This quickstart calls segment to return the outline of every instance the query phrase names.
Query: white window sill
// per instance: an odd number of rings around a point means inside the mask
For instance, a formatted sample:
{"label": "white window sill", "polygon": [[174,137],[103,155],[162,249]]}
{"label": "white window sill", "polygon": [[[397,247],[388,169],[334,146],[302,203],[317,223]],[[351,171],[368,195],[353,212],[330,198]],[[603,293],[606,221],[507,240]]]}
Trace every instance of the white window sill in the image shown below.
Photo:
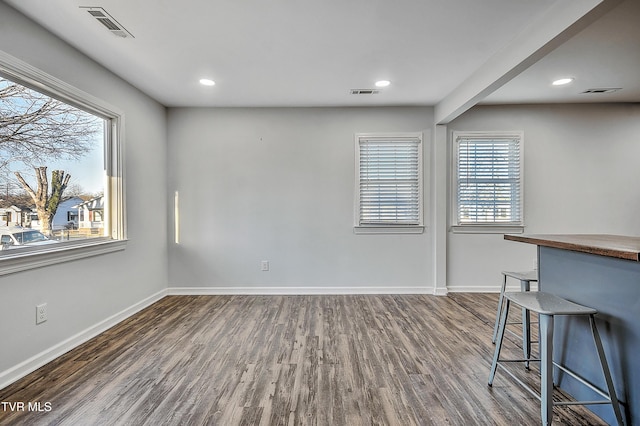
{"label": "white window sill", "polygon": [[450,230],[453,233],[482,234],[504,234],[506,233],[513,234],[524,233],[524,225],[504,225],[488,224],[486,225],[459,225],[451,226]]}
{"label": "white window sill", "polygon": [[71,261],[126,249],[126,240],[113,240],[105,237],[79,241],[65,242],[44,248],[40,247],[36,248],[12,249],[0,251],[0,276],[42,267]]}
{"label": "white window sill", "polygon": [[354,234],[422,234],[424,231],[424,226],[414,225],[372,225],[368,226],[354,226]]}

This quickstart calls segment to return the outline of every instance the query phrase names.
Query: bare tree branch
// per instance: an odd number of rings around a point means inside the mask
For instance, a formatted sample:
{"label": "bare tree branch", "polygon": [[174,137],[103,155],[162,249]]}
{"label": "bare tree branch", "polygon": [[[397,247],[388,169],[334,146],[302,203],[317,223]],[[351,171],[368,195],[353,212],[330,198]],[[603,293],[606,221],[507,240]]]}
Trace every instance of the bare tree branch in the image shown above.
{"label": "bare tree branch", "polygon": [[36,165],[59,159],[79,159],[91,150],[95,135],[101,131],[102,123],[101,119],[58,100],[7,80],[0,78],[0,158],[21,162],[28,165]]}
{"label": "bare tree branch", "polygon": [[18,180],[21,184],[25,190],[31,197],[34,201],[35,203],[35,201],[38,197],[36,193],[29,185],[21,175],[20,172],[15,172],[15,174]]}

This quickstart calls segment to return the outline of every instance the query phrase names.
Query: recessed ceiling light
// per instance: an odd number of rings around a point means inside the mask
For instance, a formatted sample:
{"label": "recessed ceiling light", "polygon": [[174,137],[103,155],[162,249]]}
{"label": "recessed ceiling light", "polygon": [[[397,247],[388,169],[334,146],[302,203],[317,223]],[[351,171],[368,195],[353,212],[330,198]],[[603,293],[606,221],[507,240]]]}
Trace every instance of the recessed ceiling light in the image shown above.
{"label": "recessed ceiling light", "polygon": [[556,80],[551,83],[555,86],[565,85],[572,82],[575,79],[573,78],[563,78]]}
{"label": "recessed ceiling light", "polygon": [[204,85],[205,86],[214,86],[216,82],[210,79],[203,78],[199,80],[200,84]]}
{"label": "recessed ceiling light", "polygon": [[386,80],[381,80],[376,82],[375,81],[375,86],[378,87],[386,87],[390,85],[391,83],[390,81]]}

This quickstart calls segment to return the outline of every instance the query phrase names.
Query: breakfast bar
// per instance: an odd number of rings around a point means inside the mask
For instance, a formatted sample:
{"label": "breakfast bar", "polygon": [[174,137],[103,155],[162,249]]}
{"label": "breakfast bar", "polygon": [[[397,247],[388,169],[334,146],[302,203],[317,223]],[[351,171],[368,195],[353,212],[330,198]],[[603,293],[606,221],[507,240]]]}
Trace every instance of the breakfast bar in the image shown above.
{"label": "breakfast bar", "polygon": [[[540,290],[598,310],[596,317],[617,395],[622,405],[623,416],[627,425],[640,425],[640,237],[592,234],[568,235],[521,235],[504,235],[505,240],[537,245]],[[606,388],[599,363],[593,349],[594,342],[587,322],[577,318],[558,318],[554,338],[554,360],[572,369],[600,389]],[[596,399],[596,395],[569,376],[556,371],[554,375],[554,382],[577,399]],[[609,405],[591,405],[587,407],[610,424],[615,424],[615,418]]]}

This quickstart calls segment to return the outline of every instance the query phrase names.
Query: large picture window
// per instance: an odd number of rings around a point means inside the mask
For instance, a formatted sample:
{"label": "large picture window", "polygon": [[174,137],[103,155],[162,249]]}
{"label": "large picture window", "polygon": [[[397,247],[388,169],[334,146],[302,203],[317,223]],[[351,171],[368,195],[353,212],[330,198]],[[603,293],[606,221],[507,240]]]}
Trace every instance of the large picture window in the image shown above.
{"label": "large picture window", "polygon": [[505,228],[511,227],[510,231],[522,230],[523,222],[522,164],[523,136],[520,132],[501,133],[497,132],[488,133],[480,132],[454,132],[453,136],[455,151],[454,183],[455,193],[453,197],[454,203],[454,230],[465,230],[490,231],[495,228],[499,232],[505,232]]}
{"label": "large picture window", "polygon": [[119,249],[124,246],[113,243],[125,240],[121,145],[120,130],[122,115],[103,102],[31,67],[5,54],[0,54],[0,274],[13,272],[37,265],[52,263]]}
{"label": "large picture window", "polygon": [[356,232],[423,232],[422,208],[422,134],[400,134],[392,135],[370,134],[357,134],[356,139]]}

